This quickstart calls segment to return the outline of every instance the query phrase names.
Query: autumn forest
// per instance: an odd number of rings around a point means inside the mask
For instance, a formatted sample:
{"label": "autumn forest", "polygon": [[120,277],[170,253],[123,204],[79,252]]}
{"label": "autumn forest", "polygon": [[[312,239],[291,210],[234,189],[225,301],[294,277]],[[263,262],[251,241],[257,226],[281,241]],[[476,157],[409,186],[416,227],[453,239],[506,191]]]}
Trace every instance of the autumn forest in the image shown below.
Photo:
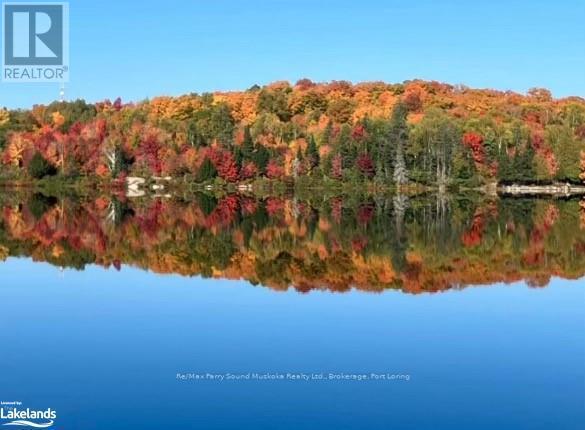
{"label": "autumn forest", "polygon": [[[137,103],[124,103],[119,99],[90,104],[82,100],[38,105],[29,110],[0,110],[0,258],[27,257],[62,267],[82,269],[91,264],[119,269],[126,265],[159,273],[240,279],[277,289],[346,291],[351,288],[374,291],[391,288],[414,293],[524,280],[533,286],[546,286],[552,276],[576,279],[585,275],[585,201],[569,194],[539,198],[520,196],[513,198],[497,195],[498,185],[581,185],[585,179],[585,100],[576,96],[557,100],[545,89],[531,89],[527,94],[477,89],[416,80],[400,84],[335,82],[317,84],[305,78],[293,84],[279,82],[242,91],[155,98]],[[128,192],[131,179],[145,178],[157,192],[138,196]]]}
{"label": "autumn forest", "polygon": [[0,182],[19,183],[53,177],[66,179],[87,178],[103,183],[120,184],[129,176],[148,177],[162,176],[191,183],[250,183],[258,180],[315,184],[369,184],[373,187],[402,187],[410,185],[477,188],[488,184],[579,183],[585,175],[585,100],[579,97],[556,99],[545,89],[532,89],[526,94],[472,88],[417,80],[396,84],[370,82],[354,84],[342,80],[319,84],[303,78],[294,84],[279,82],[261,87],[256,85],[245,91],[190,94],[178,97],[158,97],[137,103],[125,103],[119,99],[90,104],[82,100],[38,105],[29,110],[0,110],[0,145],[1,159]]}

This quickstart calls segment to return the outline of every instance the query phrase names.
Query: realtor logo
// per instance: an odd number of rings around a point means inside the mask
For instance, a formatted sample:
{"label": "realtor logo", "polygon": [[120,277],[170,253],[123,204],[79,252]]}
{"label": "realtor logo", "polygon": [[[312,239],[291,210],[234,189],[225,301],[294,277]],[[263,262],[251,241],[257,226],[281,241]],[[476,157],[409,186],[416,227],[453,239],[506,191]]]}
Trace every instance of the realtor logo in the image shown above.
{"label": "realtor logo", "polygon": [[68,80],[69,65],[68,50],[68,3],[3,3],[2,12],[2,81],[7,82],[64,82]]}

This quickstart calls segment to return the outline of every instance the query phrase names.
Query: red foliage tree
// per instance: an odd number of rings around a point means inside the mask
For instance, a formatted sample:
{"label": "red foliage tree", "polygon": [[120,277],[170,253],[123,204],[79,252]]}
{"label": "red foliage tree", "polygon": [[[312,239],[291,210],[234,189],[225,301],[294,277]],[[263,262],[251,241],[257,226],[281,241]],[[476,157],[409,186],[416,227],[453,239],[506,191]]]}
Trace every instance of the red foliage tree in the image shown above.
{"label": "red foliage tree", "polygon": [[242,197],[240,202],[242,214],[245,215],[250,215],[256,212],[257,208],[257,201],[255,198],[249,197]]}
{"label": "red foliage tree", "polygon": [[212,148],[208,153],[208,156],[214,165],[217,171],[219,177],[229,182],[236,182],[239,178],[238,166],[232,153],[228,151],[216,148]]}
{"label": "red foliage tree", "polygon": [[363,204],[358,208],[357,219],[359,224],[364,226],[368,224],[372,219],[374,215],[374,206],[371,204]]}
{"label": "red foliage tree", "polygon": [[210,228],[229,225],[233,223],[240,208],[239,199],[237,195],[229,195],[219,201],[214,209],[207,218],[205,222],[205,227]]}
{"label": "red foliage tree", "polygon": [[266,176],[270,179],[278,179],[284,176],[284,171],[283,167],[279,165],[277,161],[273,159],[271,159],[268,163],[267,167],[266,168]]}
{"label": "red foliage tree", "polygon": [[375,173],[375,169],[371,158],[368,154],[362,153],[357,159],[356,163],[358,168],[362,175],[369,179],[373,177]]}
{"label": "red foliage tree", "polygon": [[530,137],[531,137],[530,141],[533,149],[538,152],[543,146],[544,144],[544,137],[541,131],[533,131]]}
{"label": "red foliage tree", "polygon": [[237,164],[232,153],[228,152],[225,152],[222,161],[216,168],[220,177],[229,182],[236,182],[239,176]]}
{"label": "red foliage tree", "polygon": [[142,161],[148,166],[151,171],[157,175],[160,175],[162,170],[162,165],[161,160],[159,156],[159,150],[162,148],[157,138],[154,134],[149,134],[144,138],[140,144],[138,149],[137,160]]}
{"label": "red foliage tree", "polygon": [[421,92],[418,87],[413,87],[407,89],[404,94],[402,99],[404,103],[409,111],[414,112],[419,111],[422,107],[422,103]]}
{"label": "red foliage tree", "polygon": [[343,201],[341,197],[338,197],[331,199],[330,203],[332,220],[333,219],[337,224],[340,224],[342,216],[343,206]]}
{"label": "red foliage tree", "polygon": [[351,135],[354,140],[358,141],[362,141],[366,136],[366,132],[365,127],[361,124],[357,124],[353,127]]}
{"label": "red foliage tree", "polygon": [[463,135],[462,141],[464,145],[471,149],[473,158],[476,164],[483,164],[485,161],[485,151],[483,145],[483,137],[475,132],[468,132]]}
{"label": "red foliage tree", "polygon": [[311,80],[307,78],[302,78],[297,81],[295,85],[295,88],[301,90],[301,91],[306,90],[315,86],[316,84]]}
{"label": "red foliage tree", "polygon": [[285,202],[282,199],[274,197],[270,197],[266,199],[266,210],[268,214],[268,215],[273,216],[283,210]]}
{"label": "red foliage tree", "polygon": [[250,179],[254,177],[258,174],[258,169],[255,163],[253,162],[246,162],[242,167],[240,171],[240,178],[243,180]]}
{"label": "red foliage tree", "polygon": [[362,252],[367,245],[368,244],[368,240],[365,236],[362,236],[352,239],[351,244],[353,250],[358,254]]}
{"label": "red foliage tree", "polygon": [[97,120],[96,121],[95,125],[96,137],[97,141],[101,144],[105,138],[107,134],[107,124],[106,119],[102,118],[101,118]]}
{"label": "red foliage tree", "polygon": [[482,240],[484,228],[485,221],[484,220],[484,214],[482,210],[478,209],[475,213],[472,223],[469,229],[463,233],[462,238],[462,242],[465,247],[474,247],[480,245]]}
{"label": "red foliage tree", "polygon": [[333,157],[332,162],[331,177],[338,180],[342,179],[343,173],[343,167],[342,158],[341,154],[338,154]]}

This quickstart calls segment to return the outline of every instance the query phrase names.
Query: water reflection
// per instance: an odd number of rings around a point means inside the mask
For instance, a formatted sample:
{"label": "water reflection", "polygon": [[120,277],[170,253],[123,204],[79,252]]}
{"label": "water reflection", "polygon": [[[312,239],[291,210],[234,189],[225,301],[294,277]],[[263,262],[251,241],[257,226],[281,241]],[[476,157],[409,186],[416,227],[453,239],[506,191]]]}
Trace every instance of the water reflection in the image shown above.
{"label": "water reflection", "polygon": [[318,289],[346,291],[352,288],[370,291],[397,289],[410,293],[429,292],[474,285],[525,280],[530,286],[547,286],[552,276],[575,279],[585,276],[585,235],[578,201],[542,199],[485,199],[475,195],[465,196],[432,195],[414,198],[403,196],[350,197],[294,196],[255,197],[237,194],[214,195],[198,194],[187,200],[169,199],[144,199],[128,200],[121,196],[90,198],[55,198],[36,193],[3,194],[0,198],[2,209],[0,224],[0,258],[24,256],[62,267],[84,269],[89,263],[121,270],[125,264],[159,273],[244,280],[279,290],[293,288],[302,292]]}

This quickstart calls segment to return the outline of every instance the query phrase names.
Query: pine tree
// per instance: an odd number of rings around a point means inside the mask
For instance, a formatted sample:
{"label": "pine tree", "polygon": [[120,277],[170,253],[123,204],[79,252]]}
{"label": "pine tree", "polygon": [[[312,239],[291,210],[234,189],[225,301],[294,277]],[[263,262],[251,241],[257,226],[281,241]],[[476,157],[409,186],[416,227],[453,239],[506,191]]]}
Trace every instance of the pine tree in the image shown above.
{"label": "pine tree", "polygon": [[320,144],[322,145],[326,145],[330,144],[332,139],[333,133],[333,126],[331,121],[329,121],[321,135],[320,140]]}
{"label": "pine tree", "polygon": [[513,168],[516,177],[516,181],[523,183],[528,183],[533,181],[535,177],[534,160],[534,151],[531,145],[528,145],[526,149],[519,154],[517,153],[515,157],[514,156]]}
{"label": "pine tree", "polygon": [[314,137],[311,135],[307,146],[306,153],[306,158],[311,168],[312,169],[318,166],[320,162],[320,156],[316,144]]}
{"label": "pine tree", "polygon": [[470,148],[463,145],[456,145],[454,149],[452,164],[454,178],[459,181],[466,182],[470,181],[475,176],[476,172],[475,164],[472,151]]}
{"label": "pine tree", "polygon": [[211,179],[215,178],[217,175],[217,171],[214,165],[210,159],[206,157],[199,170],[197,177],[197,182],[204,182]]}
{"label": "pine tree", "polygon": [[243,153],[242,148],[238,146],[234,146],[233,153],[235,162],[239,170],[241,168],[244,163],[244,157]]}
{"label": "pine tree", "polygon": [[254,148],[254,143],[251,134],[250,129],[247,125],[244,129],[244,135],[241,147],[242,157],[243,155],[243,161],[251,161],[253,156]]}
{"label": "pine tree", "polygon": [[337,137],[337,145],[339,148],[342,159],[344,169],[350,169],[354,167],[356,156],[357,158],[357,152],[351,140],[351,128],[345,123],[341,128],[339,135]]}
{"label": "pine tree", "polygon": [[498,166],[497,177],[499,182],[506,183],[513,182],[514,178],[513,177],[512,164],[505,150],[500,155],[498,159]]}
{"label": "pine tree", "polygon": [[36,179],[40,179],[46,176],[56,174],[56,169],[37,151],[33,156],[28,167],[28,171],[31,177]]}
{"label": "pine tree", "polygon": [[270,152],[266,148],[266,147],[260,144],[256,144],[254,152],[252,158],[252,160],[262,174],[264,172],[268,164],[270,157]]}

